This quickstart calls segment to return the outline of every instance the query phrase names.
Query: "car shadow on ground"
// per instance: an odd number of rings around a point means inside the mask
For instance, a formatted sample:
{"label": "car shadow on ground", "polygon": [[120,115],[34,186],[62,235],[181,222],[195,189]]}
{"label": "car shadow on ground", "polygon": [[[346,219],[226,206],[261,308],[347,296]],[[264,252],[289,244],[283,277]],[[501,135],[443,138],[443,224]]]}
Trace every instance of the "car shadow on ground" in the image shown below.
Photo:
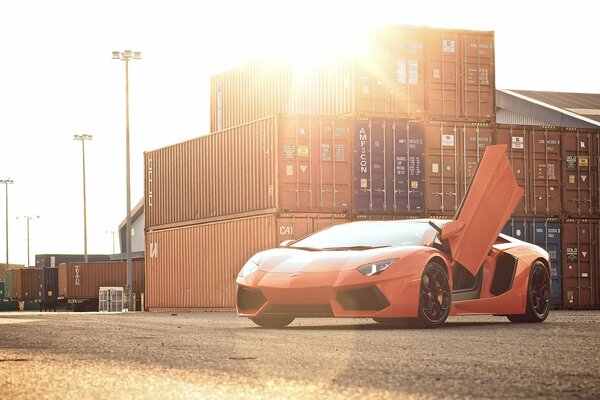
{"label": "car shadow on ground", "polygon": [[[333,325],[324,324],[320,325],[297,325],[297,324],[280,329],[295,331],[338,331],[361,330],[365,331],[369,330],[373,331],[382,330],[426,330],[426,329],[400,324],[384,324],[373,322],[346,324],[341,325],[337,324]],[[497,321],[489,321],[447,322],[437,329],[447,330],[458,329],[476,329],[484,327],[490,327],[515,326],[512,322],[499,320]],[[250,327],[250,329],[268,329],[256,326]]]}

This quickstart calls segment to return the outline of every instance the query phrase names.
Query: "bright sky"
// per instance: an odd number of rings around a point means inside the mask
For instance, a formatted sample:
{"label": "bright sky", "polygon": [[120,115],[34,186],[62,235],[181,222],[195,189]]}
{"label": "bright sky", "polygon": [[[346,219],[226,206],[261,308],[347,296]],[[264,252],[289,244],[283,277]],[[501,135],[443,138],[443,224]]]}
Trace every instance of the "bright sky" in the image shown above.
{"label": "bright sky", "polygon": [[[209,76],[261,56],[276,55],[288,48],[300,55],[312,46],[351,37],[358,30],[378,23],[419,25],[496,31],[496,83],[499,88],[600,93],[597,9],[591,1],[409,1],[326,1],[132,1],[5,0],[0,2],[1,67],[0,71],[0,179],[11,178],[16,182],[9,186],[9,258],[11,263],[27,263],[26,222],[16,216],[39,215],[30,225],[31,264],[36,253],[83,253],[82,143],[73,141],[73,134],[90,133],[94,139],[86,144],[88,253],[112,253],[112,232],[125,217],[125,72],[123,62],[111,60],[111,51],[130,49],[143,52],[143,60],[130,62],[130,102],[132,207],[143,197],[143,152],[208,133],[209,121]],[[5,263],[5,185],[0,185],[0,262]],[[334,31],[335,39],[323,39]]]}

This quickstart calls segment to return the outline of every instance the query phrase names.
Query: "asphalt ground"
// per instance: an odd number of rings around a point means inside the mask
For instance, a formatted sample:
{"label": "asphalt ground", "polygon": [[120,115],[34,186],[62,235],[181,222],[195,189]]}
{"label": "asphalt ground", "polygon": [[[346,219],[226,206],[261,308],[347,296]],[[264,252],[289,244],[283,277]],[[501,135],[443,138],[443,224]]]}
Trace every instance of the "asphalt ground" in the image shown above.
{"label": "asphalt ground", "polygon": [[451,317],[444,326],[435,330],[401,329],[380,325],[368,319],[298,319],[287,328],[272,330],[257,327],[249,320],[227,313],[135,313],[123,314],[59,312],[55,313],[17,312],[0,313],[0,399],[168,398],[221,399],[330,399],[548,398],[600,398],[600,311],[554,311],[543,324],[512,324],[502,317]]}

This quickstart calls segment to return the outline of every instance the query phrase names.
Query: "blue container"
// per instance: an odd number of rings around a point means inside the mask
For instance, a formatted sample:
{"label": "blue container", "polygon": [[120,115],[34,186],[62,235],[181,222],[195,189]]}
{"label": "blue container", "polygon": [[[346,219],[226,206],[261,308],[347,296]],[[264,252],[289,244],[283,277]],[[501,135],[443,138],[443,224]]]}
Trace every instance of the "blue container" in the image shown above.
{"label": "blue container", "polygon": [[423,156],[423,125],[400,119],[390,119],[374,118],[372,119],[357,119],[355,127],[354,197],[353,201],[354,211],[358,213],[397,214],[416,214],[424,211]]}
{"label": "blue container", "polygon": [[502,232],[508,235],[527,242],[535,244],[543,248],[549,253],[551,266],[551,276],[552,280],[551,285],[551,304],[556,305],[562,304],[562,284],[561,251],[561,226],[559,222],[554,219],[514,217],[506,224]]}

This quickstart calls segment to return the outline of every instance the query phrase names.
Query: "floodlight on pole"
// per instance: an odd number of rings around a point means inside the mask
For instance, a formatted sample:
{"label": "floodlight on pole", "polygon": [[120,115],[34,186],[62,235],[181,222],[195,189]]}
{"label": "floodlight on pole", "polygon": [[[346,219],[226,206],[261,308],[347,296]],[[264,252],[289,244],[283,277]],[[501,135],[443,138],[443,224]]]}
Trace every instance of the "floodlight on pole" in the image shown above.
{"label": "floodlight on pole", "polygon": [[126,122],[126,209],[126,249],[127,271],[127,298],[128,310],[133,310],[132,297],[132,284],[133,278],[131,248],[131,205],[130,182],[130,151],[129,128],[129,69],[128,64],[130,60],[141,60],[141,52],[135,52],[131,50],[124,50],[123,52],[117,51],[112,51],[112,59],[124,61],[125,65],[125,78]]}
{"label": "floodlight on pole", "polygon": [[39,215],[29,216],[30,215],[25,215],[23,216],[18,216],[17,219],[23,218],[26,219],[27,231],[26,229],[27,239],[27,263],[26,268],[28,268],[31,266],[30,261],[30,221],[33,219],[40,219]]}
{"label": "floodlight on pole", "polygon": [[87,240],[87,228],[86,205],[86,180],[85,157],[85,140],[92,140],[93,135],[85,134],[73,134],[73,140],[81,141],[82,145],[82,151],[83,173],[83,210],[84,232],[84,262],[88,263]]}
{"label": "floodlight on pole", "polygon": [[14,184],[14,180],[8,178],[6,179],[0,180],[0,184],[4,184],[5,186],[5,194],[6,198],[5,203],[5,210],[6,226],[5,224],[6,232],[6,270],[10,269],[9,268],[9,235],[8,212],[8,185],[10,184]]}

